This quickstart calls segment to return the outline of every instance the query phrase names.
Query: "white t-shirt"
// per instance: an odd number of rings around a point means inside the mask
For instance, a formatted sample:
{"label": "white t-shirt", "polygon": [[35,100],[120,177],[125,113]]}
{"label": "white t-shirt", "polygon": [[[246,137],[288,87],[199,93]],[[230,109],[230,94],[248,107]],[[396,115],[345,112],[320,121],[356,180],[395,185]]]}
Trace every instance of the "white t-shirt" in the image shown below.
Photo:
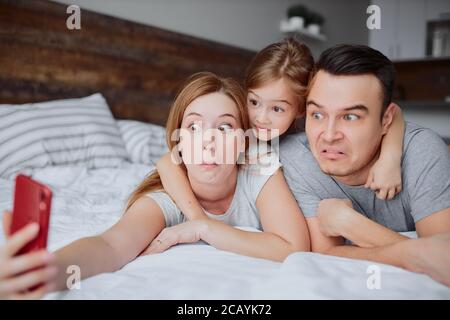
{"label": "white t-shirt", "polygon": [[[232,226],[246,227],[250,227],[262,230],[259,213],[256,207],[256,201],[259,194],[265,184],[271,175],[258,174],[252,170],[248,170],[247,167],[241,167],[238,172],[236,187],[233,199],[227,211],[223,214],[217,215],[204,211],[210,218],[224,222]],[[168,227],[185,222],[187,219],[179,209],[171,198],[163,191],[147,193],[146,195],[154,200],[160,207],[164,215],[166,227]]]}
{"label": "white t-shirt", "polygon": [[246,168],[262,175],[266,175],[270,176],[274,174],[282,165],[279,158],[279,151],[278,144],[274,145],[269,144],[266,142],[258,140],[254,140],[250,142],[249,147],[247,151]]}

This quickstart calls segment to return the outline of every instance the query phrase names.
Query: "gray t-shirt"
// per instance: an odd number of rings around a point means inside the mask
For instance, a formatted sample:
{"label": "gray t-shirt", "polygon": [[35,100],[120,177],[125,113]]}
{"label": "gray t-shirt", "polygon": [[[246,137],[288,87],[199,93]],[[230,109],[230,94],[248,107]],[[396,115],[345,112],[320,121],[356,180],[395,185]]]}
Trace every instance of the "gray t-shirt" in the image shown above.
{"label": "gray t-shirt", "polygon": [[[210,213],[206,211],[205,212],[209,217],[223,222],[233,226],[246,227],[252,227],[262,231],[259,213],[256,207],[256,201],[259,194],[265,184],[272,175],[269,175],[256,173],[255,170],[250,170],[245,168],[239,168],[235,193],[229,208],[225,213],[219,215]],[[165,218],[166,227],[175,226],[188,220],[182,213],[171,198],[164,192],[160,192],[153,192],[145,194],[156,202],[162,210]]]}
{"label": "gray t-shirt", "polygon": [[281,143],[280,152],[281,162],[284,168],[284,175],[305,217],[311,217],[316,215],[318,203],[323,199],[336,198],[352,200],[354,209],[376,222],[398,232],[414,231],[416,222],[436,212],[450,207],[450,157],[447,147],[441,138],[431,130],[406,121],[404,137],[403,153],[401,161],[401,169],[403,186],[402,191],[391,200],[381,200],[377,198],[375,192],[362,186],[350,186],[339,182],[322,172],[310,150],[305,133],[287,136]]}

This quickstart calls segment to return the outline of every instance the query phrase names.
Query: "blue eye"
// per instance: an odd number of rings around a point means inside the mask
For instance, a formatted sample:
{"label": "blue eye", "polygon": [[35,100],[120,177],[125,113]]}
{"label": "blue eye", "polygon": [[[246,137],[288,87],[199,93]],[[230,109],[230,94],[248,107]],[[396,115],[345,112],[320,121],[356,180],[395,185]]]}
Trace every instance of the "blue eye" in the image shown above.
{"label": "blue eye", "polygon": [[286,111],[282,108],[277,106],[276,106],[272,108],[274,109],[273,110],[278,113]]}
{"label": "blue eye", "polygon": [[323,115],[321,113],[317,112],[313,112],[312,115],[313,118],[318,120],[323,119]]}
{"label": "blue eye", "polygon": [[352,114],[347,114],[343,116],[344,120],[352,121],[357,120],[360,118],[358,115]]}

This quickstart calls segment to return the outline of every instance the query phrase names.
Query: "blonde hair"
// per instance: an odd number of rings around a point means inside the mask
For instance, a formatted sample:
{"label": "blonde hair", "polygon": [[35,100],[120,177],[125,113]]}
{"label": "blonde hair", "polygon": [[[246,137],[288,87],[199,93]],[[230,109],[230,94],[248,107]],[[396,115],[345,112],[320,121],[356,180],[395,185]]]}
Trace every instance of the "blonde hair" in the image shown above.
{"label": "blonde hair", "polygon": [[[177,95],[173,104],[170,110],[166,126],[166,142],[170,151],[177,145],[177,141],[171,139],[172,134],[176,129],[180,129],[185,111],[191,102],[197,98],[210,93],[221,92],[230,98],[235,104],[238,110],[240,122],[244,131],[248,130],[248,117],[246,109],[246,102],[245,93],[240,85],[234,80],[230,78],[222,78],[210,72],[200,72],[189,77]],[[127,211],[134,203],[138,199],[145,194],[151,192],[163,189],[160,177],[155,169],[139,184],[131,194],[128,199],[125,211]],[[182,168],[186,170],[185,166],[181,164]]]}
{"label": "blonde hair", "polygon": [[282,78],[288,81],[290,86],[301,105],[299,105],[299,113],[303,113],[305,107],[304,103],[309,81],[314,65],[314,60],[308,47],[292,38],[288,38],[280,42],[272,44],[261,50],[253,59],[247,69],[245,84],[245,90],[258,88],[268,83]]}

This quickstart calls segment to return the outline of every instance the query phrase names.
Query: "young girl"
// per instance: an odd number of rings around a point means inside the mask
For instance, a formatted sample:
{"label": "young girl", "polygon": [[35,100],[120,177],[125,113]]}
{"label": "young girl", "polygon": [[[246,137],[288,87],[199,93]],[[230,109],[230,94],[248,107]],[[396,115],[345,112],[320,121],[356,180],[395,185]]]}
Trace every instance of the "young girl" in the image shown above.
{"label": "young girl", "polygon": [[[287,39],[283,42],[271,44],[258,53],[248,67],[245,83],[245,87],[247,91],[247,108],[250,124],[257,139],[267,141],[275,141],[295,127],[295,121],[303,116],[305,112],[305,99],[311,72],[314,66],[314,61],[308,48],[292,39]],[[398,108],[392,125],[388,133],[384,138],[379,159],[373,166],[365,186],[377,191],[377,196],[382,199],[392,199],[401,189],[401,174],[400,165],[402,150],[404,124],[400,109]],[[207,219],[203,209],[195,198],[184,173],[173,161],[169,153],[157,162],[157,166],[164,188],[169,194],[188,219]],[[260,152],[254,139],[249,148],[249,158],[251,163],[257,158],[257,167],[261,173],[272,172],[281,166],[278,161],[276,143],[271,143],[271,148],[267,151]]]}
{"label": "young girl", "polygon": [[[0,264],[0,295],[13,298],[34,284],[45,282],[44,292],[53,289],[66,289],[67,266],[78,265],[83,279],[104,272],[113,272],[134,259],[148,247],[149,252],[157,252],[174,243],[204,241],[220,249],[256,257],[281,261],[293,251],[310,251],[309,235],[305,220],[281,172],[277,170],[271,175],[254,175],[249,170],[241,169],[236,163],[242,147],[243,136],[235,133],[248,128],[248,118],[245,109],[245,93],[235,80],[220,78],[210,73],[201,73],[193,76],[178,95],[171,109],[167,124],[167,141],[170,151],[177,146],[181,152],[183,174],[187,175],[188,186],[211,219],[186,222],[184,216],[163,189],[158,173],[154,171],[142,181],[130,196],[124,215],[117,223],[100,235],[80,239],[57,251],[53,257],[42,254],[36,257],[35,266],[44,266],[40,272],[45,274],[37,280],[29,268],[17,265],[17,260],[26,257],[12,258],[17,246],[17,237],[12,237],[5,247],[9,253]],[[207,157],[208,162],[192,163],[189,158],[191,152]],[[177,129],[181,132],[181,142],[177,145],[170,138]],[[230,225],[256,228],[264,232],[243,231]],[[35,230],[27,230],[23,236],[22,242],[35,236]],[[23,281],[16,275],[18,270],[25,272],[30,281]],[[213,131],[215,139],[196,133],[207,130]],[[3,280],[12,280],[12,284],[3,286]],[[35,297],[43,292],[30,292]],[[225,162],[222,156],[234,161]],[[55,264],[58,268],[55,280]],[[283,213],[278,211],[282,205]],[[16,245],[10,245],[15,240]]]}

